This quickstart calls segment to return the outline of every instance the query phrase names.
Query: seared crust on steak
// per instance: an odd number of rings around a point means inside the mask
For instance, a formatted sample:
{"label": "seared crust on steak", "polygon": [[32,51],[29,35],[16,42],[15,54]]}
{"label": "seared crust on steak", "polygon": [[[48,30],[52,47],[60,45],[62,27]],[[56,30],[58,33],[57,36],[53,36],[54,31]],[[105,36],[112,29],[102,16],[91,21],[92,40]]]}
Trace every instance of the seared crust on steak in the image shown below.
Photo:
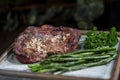
{"label": "seared crust on steak", "polygon": [[44,59],[49,55],[54,54],[62,54],[73,51],[77,48],[79,39],[80,39],[80,32],[79,30],[65,27],[54,27],[50,25],[43,25],[40,27],[29,27],[16,38],[16,40],[15,40],[13,49],[15,53],[17,56],[17,58],[20,62],[25,63],[31,63],[43,60]]}

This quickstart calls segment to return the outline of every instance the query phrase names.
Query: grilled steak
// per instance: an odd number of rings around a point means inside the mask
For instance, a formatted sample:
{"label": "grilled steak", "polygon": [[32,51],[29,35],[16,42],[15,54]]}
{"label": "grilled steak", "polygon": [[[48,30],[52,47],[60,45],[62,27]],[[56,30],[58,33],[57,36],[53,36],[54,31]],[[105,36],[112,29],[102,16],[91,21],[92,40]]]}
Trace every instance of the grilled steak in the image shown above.
{"label": "grilled steak", "polygon": [[48,56],[52,54],[62,54],[73,51],[77,48],[79,39],[80,37],[80,32],[79,30],[65,27],[55,27],[48,25],[44,25],[40,27],[29,27],[17,37],[14,43],[14,45],[13,49],[15,53],[18,60],[22,63],[31,63],[43,60],[44,59]]}

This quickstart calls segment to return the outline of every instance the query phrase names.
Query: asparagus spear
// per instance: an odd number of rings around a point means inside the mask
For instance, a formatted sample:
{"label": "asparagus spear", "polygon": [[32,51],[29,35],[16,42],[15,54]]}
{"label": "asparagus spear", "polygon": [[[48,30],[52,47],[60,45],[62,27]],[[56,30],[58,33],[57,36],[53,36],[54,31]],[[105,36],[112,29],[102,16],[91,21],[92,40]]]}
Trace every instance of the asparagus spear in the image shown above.
{"label": "asparagus spear", "polygon": [[[86,62],[86,60],[78,60],[78,61],[72,61],[72,62],[68,62],[68,63],[54,63],[54,62],[52,62],[46,65],[46,64],[42,64],[42,65],[36,65],[36,64],[34,66],[33,65],[29,66],[32,69],[33,72],[36,72],[37,71],[37,72],[52,72],[52,71],[57,71],[57,70],[60,70],[61,68],[67,67],[68,68],[71,67],[70,69],[72,68],[75,69],[76,68],[77,71],[77,68],[74,65],[80,65],[81,64],[82,66],[79,68],[82,69],[82,67],[86,68],[88,66],[89,67],[88,65],[90,64],[82,64]],[[90,61],[89,62],[94,63],[93,60]],[[99,61],[100,59],[97,59],[95,61]],[[110,60],[108,58],[105,58],[105,59]],[[71,67],[71,66],[74,66],[74,67]],[[95,64],[97,64],[96,62]],[[87,66],[84,65],[87,65]],[[110,56],[109,57],[110,57]],[[88,61],[87,62],[88,62]]]}
{"label": "asparagus spear", "polygon": [[[59,74],[63,73],[63,72],[68,72],[68,71],[75,71],[75,70],[80,70],[80,69],[83,69],[88,67],[91,67],[91,66],[99,66],[99,65],[102,65],[107,63],[109,62],[112,60],[116,57],[116,55],[113,55],[112,57],[106,58],[105,59],[100,59],[100,60],[90,61],[88,63],[83,63],[83,64],[76,64],[76,65],[73,63],[73,65],[70,66],[70,67],[63,65],[58,64],[56,65],[56,64],[54,64],[54,63],[52,64],[53,66],[51,68],[48,69],[48,68],[47,69],[46,68],[38,71],[38,72],[51,72],[54,71],[54,73],[60,71]],[[67,64],[68,65],[68,64]],[[75,65],[75,66],[74,65]]]}
{"label": "asparagus spear", "polygon": [[79,50],[72,53],[79,53],[92,52],[98,52],[111,51],[116,50],[116,48],[110,47],[102,47],[102,48],[90,49],[83,50]]}
{"label": "asparagus spear", "polygon": [[58,61],[59,62],[64,61],[62,62],[69,61],[73,61],[80,60],[93,59],[97,59],[106,58],[110,57],[110,55],[106,55],[99,54],[95,55],[84,57],[79,57],[79,56],[74,58],[70,57],[71,58],[60,58],[54,57],[49,59],[49,58],[45,60],[49,61],[53,62],[51,61]]}
{"label": "asparagus spear", "polygon": [[[72,54],[58,55],[50,57],[47,59],[43,61],[39,64],[31,65],[27,66],[34,72],[52,72],[61,71],[61,73],[63,72],[76,70],[86,68],[92,66],[96,66],[108,63],[109,62],[115,58],[117,54],[116,55],[116,51],[113,51],[117,49],[113,48],[101,48],[100,50],[96,50],[92,49],[93,52],[87,52],[84,50],[81,52],[83,53]],[[99,52],[99,54],[95,54],[97,53]],[[73,55],[75,54],[75,56]]]}
{"label": "asparagus spear", "polygon": [[73,54],[69,54],[57,55],[53,55],[49,57],[49,59],[52,58],[56,57],[59,58],[64,57],[62,58],[71,57],[80,57],[85,56],[89,56],[96,53],[92,52],[85,52],[85,53]]}
{"label": "asparagus spear", "polygon": [[97,66],[103,65],[113,60],[117,55],[116,54],[111,57],[99,60],[100,61],[86,63],[80,65],[76,65],[71,67],[57,67],[61,69],[60,71],[62,71],[58,74],[64,73],[62,72],[73,71],[83,69],[88,67]]}
{"label": "asparagus spear", "polygon": [[40,65],[38,64],[31,64],[27,66],[30,68],[31,68],[32,72],[37,72],[40,67]]}
{"label": "asparagus spear", "polygon": [[101,48],[93,49],[79,50],[69,53],[61,55],[54,55],[50,56],[50,58],[57,57],[62,57],[60,56],[64,57],[71,56],[79,54],[80,55],[86,55],[90,54],[88,55],[93,54],[99,52],[99,53],[107,51],[112,51],[116,50],[116,48],[108,47],[103,47]]}
{"label": "asparagus spear", "polygon": [[[78,64],[80,64],[86,61],[87,60],[80,60],[75,62],[73,61],[74,62],[61,63],[56,62],[45,64],[38,64],[32,65],[28,65],[28,67],[32,69],[33,72],[41,72],[39,71],[44,72],[48,72],[48,68],[49,69],[51,69],[49,71],[53,71],[52,67],[53,68],[56,69],[53,67],[58,66],[66,66],[66,67]],[[45,69],[45,70],[44,71],[44,69]]]}

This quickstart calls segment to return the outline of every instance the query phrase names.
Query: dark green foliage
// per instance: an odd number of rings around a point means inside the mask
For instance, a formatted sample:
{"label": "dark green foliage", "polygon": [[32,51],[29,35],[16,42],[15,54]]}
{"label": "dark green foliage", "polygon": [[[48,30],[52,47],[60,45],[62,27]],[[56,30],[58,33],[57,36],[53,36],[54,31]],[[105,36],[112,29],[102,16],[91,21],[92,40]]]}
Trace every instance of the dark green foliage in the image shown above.
{"label": "dark green foliage", "polygon": [[[91,29],[93,27],[93,23],[92,22],[103,13],[104,9],[103,2],[102,0],[79,0],[73,1],[72,5],[66,2],[70,2],[68,1],[62,1],[61,5],[59,5],[59,1],[52,0],[46,0],[46,1],[41,0],[41,2],[43,1],[44,3],[45,4],[40,3],[36,3],[43,7],[36,8],[38,7],[33,7],[29,8],[30,6],[29,4],[33,5],[32,4],[32,2],[36,2],[33,0],[26,0],[28,1],[20,0],[11,0],[13,1],[6,0],[2,0],[0,4],[1,5],[3,5],[9,9],[8,12],[8,14],[5,14],[7,19],[8,15],[9,17],[9,11],[12,15],[16,15],[14,16],[10,16],[10,18],[5,21],[3,21],[4,23],[4,27],[3,25],[4,30],[8,30],[10,31],[14,30],[18,27],[22,25],[32,25],[39,26],[43,24],[49,24],[56,25],[75,26],[76,28],[85,29]],[[24,8],[23,6],[25,6],[25,10]],[[27,4],[27,5],[25,4],[26,2]],[[55,3],[53,2],[55,1]],[[65,6],[64,4],[65,2]]]}
{"label": "dark green foliage", "polygon": [[93,23],[93,19],[94,20],[98,17],[103,13],[104,9],[103,1],[101,0],[77,0],[77,6],[76,10],[74,14],[74,18],[77,23],[77,26],[82,29],[92,29],[93,25],[92,21]]}
{"label": "dark green foliage", "polygon": [[9,12],[6,19],[6,23],[3,28],[5,30],[12,31],[16,29],[18,27],[19,23],[17,14],[16,13],[13,17],[12,14],[13,13]]}
{"label": "dark green foliage", "polygon": [[7,0],[0,0],[0,5],[6,7],[8,7],[9,9],[10,5],[12,5],[16,6],[17,4],[17,6],[23,3],[23,0],[9,0],[11,1]]}

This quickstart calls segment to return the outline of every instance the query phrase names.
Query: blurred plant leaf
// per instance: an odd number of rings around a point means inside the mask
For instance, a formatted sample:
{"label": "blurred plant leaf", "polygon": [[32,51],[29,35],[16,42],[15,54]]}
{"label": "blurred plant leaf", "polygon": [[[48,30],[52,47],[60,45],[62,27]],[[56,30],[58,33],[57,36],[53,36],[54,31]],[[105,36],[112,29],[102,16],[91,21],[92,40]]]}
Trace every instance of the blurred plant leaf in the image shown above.
{"label": "blurred plant leaf", "polygon": [[[83,0],[85,1],[84,4],[85,5],[79,5],[78,4],[77,9],[74,16],[76,21],[84,20],[87,21],[92,21],[97,17],[101,15],[103,13],[104,9],[103,1],[101,0],[96,0],[98,1],[94,0]],[[78,1],[79,1],[80,0],[78,0]],[[80,4],[80,3],[79,2],[79,4]]]}
{"label": "blurred plant leaf", "polygon": [[85,0],[77,0],[77,5],[84,5]]}
{"label": "blurred plant leaf", "polygon": [[[4,30],[8,30],[10,31],[16,29],[19,24],[26,25],[41,25],[46,23],[50,23],[62,25],[70,24],[70,25],[74,23],[75,27],[77,25],[78,28],[87,29],[91,29],[93,25],[93,23],[92,22],[103,13],[104,9],[103,0],[77,0],[74,6],[72,6],[72,8],[66,5],[61,6],[57,5],[54,2],[53,4],[51,7],[49,5],[48,8],[46,10],[41,13],[40,9],[31,7],[30,10],[26,10],[25,12],[21,12],[20,10],[20,13],[16,12],[12,12],[12,11],[8,13],[6,17],[6,22],[4,27],[3,25],[4,29]],[[23,0],[22,1],[18,0],[11,0],[11,3],[9,0],[5,0],[5,2],[2,0],[3,1],[2,3],[13,5],[21,4]],[[52,1],[53,3],[54,1],[54,0]],[[48,4],[47,1],[46,3]],[[0,3],[1,5],[1,1]],[[17,4],[14,4],[15,3]]]}
{"label": "blurred plant leaf", "polygon": [[40,25],[45,23],[46,21],[50,21],[56,14],[61,12],[63,9],[63,7],[61,5],[60,7],[52,6],[53,7],[48,8],[45,13],[44,15],[40,16],[38,20],[37,21],[39,22],[36,22]]}
{"label": "blurred plant leaf", "polygon": [[23,1],[25,0],[0,0],[0,5],[4,6],[3,5],[6,7],[5,5],[9,6],[12,5],[17,5],[17,6],[25,2]]}
{"label": "blurred plant leaf", "polygon": [[35,8],[33,8],[28,14],[27,18],[28,24],[33,25],[31,24],[35,24],[37,16],[37,9]]}
{"label": "blurred plant leaf", "polygon": [[13,17],[10,11],[7,15],[6,22],[6,23],[3,27],[4,30],[12,31],[16,29],[18,27],[19,23],[17,14],[16,13]]}
{"label": "blurred plant leaf", "polygon": [[4,27],[3,28],[4,30],[8,30],[11,25],[12,25],[13,21],[11,17],[11,13],[10,11],[7,15],[6,19],[6,23]]}
{"label": "blurred plant leaf", "polygon": [[79,24],[78,25],[82,22],[80,21],[86,21],[84,22],[90,23],[90,25],[88,23],[88,29],[92,27],[90,27],[91,24],[93,20],[94,20],[103,13],[104,9],[103,1],[101,0],[77,0],[77,3],[78,5],[75,13],[74,16],[75,21]]}
{"label": "blurred plant leaf", "polygon": [[18,17],[17,14],[16,14],[13,19],[13,24],[9,27],[9,31],[12,31],[16,29],[19,25]]}
{"label": "blurred plant leaf", "polygon": [[92,29],[93,25],[94,24],[83,21],[79,21],[81,22],[78,22],[77,26],[79,27],[77,28],[88,30],[88,29]]}

